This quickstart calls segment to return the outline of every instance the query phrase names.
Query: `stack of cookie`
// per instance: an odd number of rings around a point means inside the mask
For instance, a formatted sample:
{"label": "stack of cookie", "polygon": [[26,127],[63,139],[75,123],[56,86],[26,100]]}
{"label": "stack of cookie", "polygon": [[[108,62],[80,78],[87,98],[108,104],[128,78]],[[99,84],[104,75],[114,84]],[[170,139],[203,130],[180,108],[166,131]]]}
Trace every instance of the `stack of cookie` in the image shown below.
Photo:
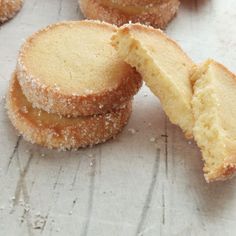
{"label": "stack of cookie", "polygon": [[12,18],[21,8],[23,4],[23,0],[0,0],[0,24],[3,23],[8,20]]}
{"label": "stack of cookie", "polygon": [[131,21],[132,23],[139,22],[147,25],[151,25],[158,28],[165,28],[169,22],[173,19],[177,12],[180,4],[180,0],[79,0],[81,10],[86,18],[91,19],[97,19],[105,21],[120,26]]}
{"label": "stack of cookie", "polygon": [[141,86],[143,79],[155,95],[159,98],[163,109],[172,123],[180,126],[187,138],[194,138],[201,150],[203,155],[205,177],[208,182],[230,178],[236,173],[236,111],[235,107],[236,93],[236,76],[216,61],[209,60],[198,66],[189,58],[179,45],[159,30],[152,27],[139,24],[128,24],[118,28],[109,24],[96,21],[82,21],[78,22],[64,22],[52,25],[38,32],[28,39],[20,51],[16,70],[11,81],[7,99],[8,114],[13,124],[20,132],[26,140],[51,148],[68,149],[83,147],[103,142],[117,135],[128,121],[131,113],[131,100]]}
{"label": "stack of cookie", "polygon": [[7,99],[8,114],[13,124],[26,140],[51,148],[68,149],[74,149],[103,142],[117,135],[122,129],[130,117],[132,105],[132,99],[142,85],[140,75],[130,66],[121,60],[117,53],[110,43],[111,36],[117,30],[115,26],[105,23],[90,21],[82,21],[78,22],[64,22],[52,25],[36,33],[25,42],[20,51],[16,70],[11,81]]}

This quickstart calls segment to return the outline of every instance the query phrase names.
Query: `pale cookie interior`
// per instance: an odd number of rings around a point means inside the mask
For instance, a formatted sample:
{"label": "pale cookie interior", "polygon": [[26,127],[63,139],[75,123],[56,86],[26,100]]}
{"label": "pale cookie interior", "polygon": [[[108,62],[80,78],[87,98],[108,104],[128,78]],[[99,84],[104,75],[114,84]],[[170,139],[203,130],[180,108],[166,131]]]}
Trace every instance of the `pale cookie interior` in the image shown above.
{"label": "pale cookie interior", "polygon": [[168,116],[171,122],[180,126],[188,137],[191,137],[193,124],[194,122],[191,105],[192,95],[192,87],[190,81],[190,75],[194,64],[181,49],[178,45],[161,32],[150,27],[140,26],[142,25],[129,25],[122,27],[113,38],[113,44],[117,49],[119,54],[123,57],[126,62],[135,67],[142,76],[147,85],[155,95],[159,97],[161,103],[164,110]]}
{"label": "pale cookie interior", "polygon": [[193,77],[193,82],[195,80],[193,101],[192,102],[194,115],[196,120],[195,125],[193,130],[194,136],[202,152],[205,165],[204,167],[205,177],[207,181],[229,178],[234,172],[236,164],[236,109],[235,105],[236,97],[236,77],[234,75],[221,65],[213,61],[207,61],[196,73]]}

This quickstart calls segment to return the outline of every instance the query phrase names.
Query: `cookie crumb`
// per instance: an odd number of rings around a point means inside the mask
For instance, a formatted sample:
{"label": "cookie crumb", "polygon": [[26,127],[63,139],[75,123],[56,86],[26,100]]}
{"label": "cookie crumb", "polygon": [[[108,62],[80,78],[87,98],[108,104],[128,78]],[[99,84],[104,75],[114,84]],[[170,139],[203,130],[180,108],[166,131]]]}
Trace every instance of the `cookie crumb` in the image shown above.
{"label": "cookie crumb", "polygon": [[135,129],[131,128],[128,129],[128,130],[131,134],[135,134],[137,131]]}
{"label": "cookie crumb", "polygon": [[150,142],[155,142],[156,140],[156,138],[152,137],[150,138]]}

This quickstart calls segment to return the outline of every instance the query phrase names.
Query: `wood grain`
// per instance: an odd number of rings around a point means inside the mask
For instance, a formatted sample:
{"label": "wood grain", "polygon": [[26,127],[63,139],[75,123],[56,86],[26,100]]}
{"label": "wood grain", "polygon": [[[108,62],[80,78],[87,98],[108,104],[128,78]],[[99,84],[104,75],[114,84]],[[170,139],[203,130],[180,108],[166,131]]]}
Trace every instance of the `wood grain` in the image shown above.
{"label": "wood grain", "polygon": [[[0,186],[2,190],[0,196],[0,235],[16,236],[27,235],[31,236],[40,235],[47,236],[51,235],[114,236],[198,235],[236,235],[236,203],[235,199],[236,191],[236,179],[223,183],[206,184],[203,178],[201,156],[198,149],[193,141],[189,142],[185,140],[180,130],[171,124],[163,113],[158,100],[150,92],[147,87],[143,87],[141,92],[135,97],[133,114],[129,123],[122,134],[116,139],[105,144],[75,152],[60,152],[44,149],[25,142],[17,133],[11,125],[6,115],[4,98],[10,77],[15,67],[18,50],[24,39],[37,30],[49,24],[63,20],[76,20],[82,18],[78,7],[77,0],[25,0],[25,4],[21,12],[12,20],[0,27],[0,158]],[[177,18],[168,26],[167,33],[181,44],[186,51],[196,62],[200,62],[210,57],[217,59],[235,72],[236,53],[234,49],[236,42],[236,32],[235,28],[236,18],[236,1],[230,0],[225,1],[219,0],[182,0],[181,8]],[[128,129],[135,129],[137,133],[133,134]]]}

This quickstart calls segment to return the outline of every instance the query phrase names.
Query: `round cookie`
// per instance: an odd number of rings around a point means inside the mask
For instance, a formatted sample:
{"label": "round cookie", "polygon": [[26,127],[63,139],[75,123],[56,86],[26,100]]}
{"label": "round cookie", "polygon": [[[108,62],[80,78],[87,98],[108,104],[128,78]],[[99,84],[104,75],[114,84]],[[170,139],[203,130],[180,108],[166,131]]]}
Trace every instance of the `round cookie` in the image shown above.
{"label": "round cookie", "polygon": [[123,61],[118,55],[116,51],[111,45],[110,41],[111,37],[117,28],[111,24],[94,21],[70,21],[52,25],[36,33],[28,39],[21,49],[19,54],[17,66],[17,76],[22,88],[24,94],[33,106],[51,113],[56,113],[65,116],[84,116],[98,114],[103,114],[118,108],[131,99],[137,92],[142,84],[142,80],[136,70]]}
{"label": "round cookie", "polygon": [[105,21],[120,26],[131,21],[133,23],[139,22],[144,24],[151,25],[158,28],[165,28],[169,22],[173,19],[176,14],[180,4],[179,0],[143,0],[145,1],[137,0],[131,0],[127,1],[123,0],[79,0],[81,10],[85,16],[90,19],[97,19]]}
{"label": "round cookie", "polygon": [[127,102],[123,107],[118,110],[106,114],[74,118],[67,118],[59,116],[55,114],[50,114],[42,110],[33,107],[27,100],[22,91],[16,76],[14,75],[11,81],[7,99],[7,106],[9,118],[15,127],[26,140],[32,143],[35,143],[50,148],[57,148],[62,150],[69,149],[77,149],[77,148],[89,146],[104,142],[111,138],[115,137],[122,129],[126,124],[131,114],[131,101]]}
{"label": "round cookie", "polygon": [[0,24],[3,23],[8,20],[12,18],[21,8],[23,4],[23,0],[0,0]]}

